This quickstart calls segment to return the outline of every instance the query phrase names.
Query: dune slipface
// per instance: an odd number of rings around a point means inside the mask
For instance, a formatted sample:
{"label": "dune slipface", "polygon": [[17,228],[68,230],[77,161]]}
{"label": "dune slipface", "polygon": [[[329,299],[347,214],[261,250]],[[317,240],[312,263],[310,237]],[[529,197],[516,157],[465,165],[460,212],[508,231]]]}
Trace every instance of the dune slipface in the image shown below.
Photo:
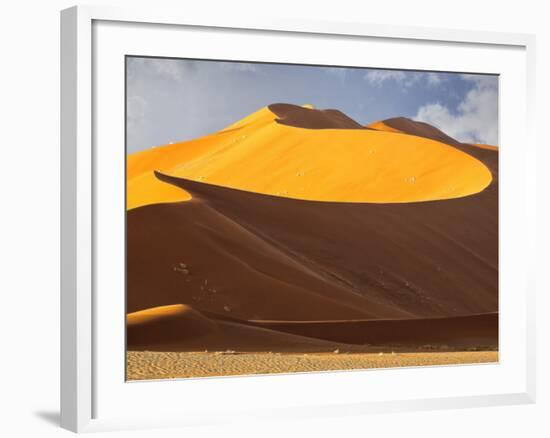
{"label": "dune slipface", "polygon": [[457,349],[498,348],[498,148],[460,143],[430,125],[402,118],[390,119],[364,127],[338,111],[274,103],[215,134],[192,141],[156,148],[128,156],[127,271],[128,348],[134,351],[185,352],[233,350],[241,352],[370,352],[373,345],[414,350],[429,344]]}
{"label": "dune slipface", "polygon": [[[128,286],[132,293],[128,295],[128,311],[173,303],[176,297],[200,303],[201,308],[221,313],[229,312],[244,319],[271,319],[310,320],[360,318],[396,318],[462,315],[497,311],[498,250],[497,241],[497,203],[495,185],[476,196],[444,201],[408,204],[369,204],[308,202],[257,194],[159,175],[159,178],[182,187],[194,196],[191,202],[143,207],[128,212]],[[181,262],[189,266],[189,274],[172,270]]]}

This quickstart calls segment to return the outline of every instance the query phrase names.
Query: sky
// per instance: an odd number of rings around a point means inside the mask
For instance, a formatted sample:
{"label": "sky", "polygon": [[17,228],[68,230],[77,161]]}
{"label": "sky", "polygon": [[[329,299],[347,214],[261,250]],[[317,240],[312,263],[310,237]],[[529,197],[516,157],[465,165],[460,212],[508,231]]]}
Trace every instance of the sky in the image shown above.
{"label": "sky", "polygon": [[498,76],[454,73],[295,65],[156,58],[128,57],[126,77],[127,152],[132,153],[155,146],[192,139],[215,132],[272,103],[310,104],[319,109],[338,109],[363,125],[387,118],[402,116],[432,124],[459,141],[498,145]]}

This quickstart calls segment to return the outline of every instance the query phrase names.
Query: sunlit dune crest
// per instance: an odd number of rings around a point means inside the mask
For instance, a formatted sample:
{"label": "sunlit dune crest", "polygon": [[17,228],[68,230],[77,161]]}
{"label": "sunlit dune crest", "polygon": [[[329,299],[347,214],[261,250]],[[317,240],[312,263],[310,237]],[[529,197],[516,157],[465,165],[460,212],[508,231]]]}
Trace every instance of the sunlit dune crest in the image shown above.
{"label": "sunlit dune crest", "polygon": [[189,306],[182,304],[175,304],[173,305],[161,306],[130,313],[127,316],[127,325],[131,327],[152,323],[173,317],[174,318],[180,317],[185,318],[189,317],[189,319],[196,318],[196,312]]}
{"label": "sunlit dune crest", "polygon": [[[388,124],[390,129],[381,129],[386,122],[371,125],[368,130],[359,125],[351,130],[353,120],[336,110],[315,110],[309,106],[299,107],[293,105],[277,104],[262,109],[216,133],[193,140],[154,148],[129,155],[127,162],[127,209],[146,205],[189,200],[191,195],[154,177],[154,171],[159,171],[166,175],[263,194],[303,200],[360,203],[404,203],[458,198],[475,194],[485,189],[492,181],[491,171],[480,161],[467,153],[443,142],[421,136],[398,133],[399,129]],[[313,129],[298,126],[304,119]],[[325,129],[323,123],[330,127]]]}
{"label": "sunlit dune crest", "polygon": [[388,125],[382,121],[378,121],[368,125],[367,127],[374,130],[375,130],[398,133],[402,133],[403,132],[399,130]]}
{"label": "sunlit dune crest", "polygon": [[498,151],[498,146],[486,144],[473,143],[469,145],[483,149],[494,151]]}
{"label": "sunlit dune crest", "polygon": [[169,343],[173,341],[180,341],[190,338],[200,337],[217,331],[217,327],[215,323],[188,305],[180,304],[161,306],[127,314],[128,343],[131,345],[137,345],[158,342],[160,338],[164,343]]}

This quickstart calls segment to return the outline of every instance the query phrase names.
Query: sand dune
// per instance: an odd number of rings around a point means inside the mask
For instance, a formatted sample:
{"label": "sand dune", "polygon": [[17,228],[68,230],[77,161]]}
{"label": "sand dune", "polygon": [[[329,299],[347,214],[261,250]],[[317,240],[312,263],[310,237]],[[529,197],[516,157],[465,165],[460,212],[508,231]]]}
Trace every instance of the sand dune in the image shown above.
{"label": "sand dune", "polygon": [[485,363],[498,361],[497,343],[498,317],[494,314],[464,317],[413,320],[291,322],[269,321],[234,321],[224,315],[203,314],[185,305],[172,305],[128,314],[128,329],[127,376],[128,380],[175,378],[320,371],[469,363]]}
{"label": "sand dune", "polygon": [[486,144],[472,143],[471,146],[477,147],[479,148],[488,150],[493,151],[498,151],[498,146]]}
{"label": "sand dune", "polygon": [[366,127],[376,130],[417,136],[434,140],[459,148],[461,150],[465,150],[468,154],[468,149],[463,149],[464,146],[472,146],[492,151],[498,151],[498,147],[493,145],[474,143],[470,144],[466,143],[462,143],[449,136],[439,129],[429,124],[402,117],[396,117],[372,123]]}
{"label": "sand dune", "polygon": [[380,121],[374,122],[366,126],[365,128],[381,131],[397,133],[403,133],[403,132],[397,129],[392,127],[388,124],[384,123],[386,122],[382,120]]}
{"label": "sand dune", "polygon": [[129,155],[127,166],[127,209],[151,204],[175,202],[190,199],[189,193],[178,191],[154,177],[155,170],[167,175],[242,190],[294,199],[342,202],[396,203],[458,198],[478,193],[491,183],[491,173],[481,161],[457,148],[425,136],[409,135],[364,128],[342,113],[334,110],[318,110],[286,104],[275,104],[262,109],[220,132],[196,140],[164,146]]}
{"label": "sand dune", "polygon": [[128,211],[128,308],[130,312],[173,303],[193,303],[203,310],[232,314],[242,319],[303,320],[394,318],[455,316],[498,311],[498,217],[497,180],[479,195],[451,200],[408,204],[369,204],[308,202],[229,189],[158,174],[159,178],[193,194],[193,201],[176,204],[153,205]]}
{"label": "sand dune", "polygon": [[251,322],[255,325],[279,331],[349,344],[393,346],[419,348],[426,346],[439,346],[443,345],[455,348],[465,348],[478,346],[497,347],[495,342],[498,337],[498,313],[493,313],[443,318],[422,318],[403,320],[329,321],[297,322],[265,321]]}
{"label": "sand dune", "polygon": [[128,314],[127,317],[127,344],[132,347],[141,345],[160,344],[165,345],[193,340],[219,331],[218,325],[213,321],[191,307],[187,305],[177,304],[166,306],[158,307]]}
{"label": "sand dune", "polygon": [[498,179],[498,155],[492,152],[498,152],[498,147],[493,145],[481,144],[474,144],[462,143],[454,139],[435,127],[426,123],[412,120],[404,117],[397,117],[373,123],[367,126],[372,129],[385,132],[399,133],[411,136],[415,136],[434,140],[450,146],[476,158],[485,164],[491,171],[494,178]]}
{"label": "sand dune", "polygon": [[[430,125],[403,118],[390,119],[363,127],[339,111],[274,103],[215,134],[191,141],[156,148],[128,156],[127,267],[127,336],[135,376],[148,375],[169,376],[241,374],[245,371],[331,369],[377,366],[383,363],[418,364],[496,360],[496,354],[474,356],[414,356],[428,347],[455,349],[498,348],[498,147],[460,143]],[[247,357],[236,359],[192,357],[205,350],[246,352]],[[385,362],[371,354],[389,346],[412,355]],[[326,354],[334,351],[350,353],[345,357],[328,360]],[[316,354],[304,365],[296,353]],[[265,360],[266,367],[255,367],[251,360]],[[285,359],[273,356],[272,351],[290,355]],[[162,364],[149,369],[148,359]]]}
{"label": "sand dune", "polygon": [[[127,317],[127,344],[129,349],[133,351],[202,351],[207,350],[211,351],[262,352],[276,351],[281,352],[322,352],[333,351],[339,347],[339,343],[272,330],[252,324],[245,324],[229,320],[210,318],[187,305],[172,305],[159,307],[131,313]],[[349,347],[352,351],[355,347]]]}
{"label": "sand dune", "polygon": [[268,106],[269,110],[276,115],[275,121],[280,124],[299,128],[314,129],[365,129],[364,127],[343,113],[337,110],[321,110],[315,109],[311,106],[300,107],[295,105],[278,103],[280,104],[273,104]]}
{"label": "sand dune", "polygon": [[460,317],[393,320],[288,321],[248,321],[209,312],[202,313],[188,305],[180,304],[153,308],[127,314],[127,347],[134,351],[146,350],[153,351],[199,351],[272,352],[332,352],[336,350],[343,352],[372,352],[372,347],[391,346],[395,349],[417,351],[422,349],[439,347],[464,349],[474,346],[496,347],[495,340],[498,336],[498,317],[496,313]]}
{"label": "sand dune", "polygon": [[454,145],[460,144],[460,143],[437,128],[424,122],[415,121],[411,119],[403,117],[397,117],[395,118],[391,118],[368,125],[370,128],[378,130],[417,136],[437,141],[445,144]]}

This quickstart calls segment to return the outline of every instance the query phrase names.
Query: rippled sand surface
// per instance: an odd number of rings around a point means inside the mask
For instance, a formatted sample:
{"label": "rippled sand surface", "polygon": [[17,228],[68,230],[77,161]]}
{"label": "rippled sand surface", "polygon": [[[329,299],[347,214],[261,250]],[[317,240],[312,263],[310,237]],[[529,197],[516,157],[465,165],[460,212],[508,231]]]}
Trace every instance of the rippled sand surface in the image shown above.
{"label": "rippled sand surface", "polygon": [[471,351],[457,352],[453,351],[421,352],[373,353],[339,354],[334,353],[310,354],[249,353],[241,354],[222,352],[193,353],[183,352],[142,352],[130,351],[127,355],[127,380],[209,377],[220,376],[283,373],[382,368],[483,363],[498,362],[498,351]]}

